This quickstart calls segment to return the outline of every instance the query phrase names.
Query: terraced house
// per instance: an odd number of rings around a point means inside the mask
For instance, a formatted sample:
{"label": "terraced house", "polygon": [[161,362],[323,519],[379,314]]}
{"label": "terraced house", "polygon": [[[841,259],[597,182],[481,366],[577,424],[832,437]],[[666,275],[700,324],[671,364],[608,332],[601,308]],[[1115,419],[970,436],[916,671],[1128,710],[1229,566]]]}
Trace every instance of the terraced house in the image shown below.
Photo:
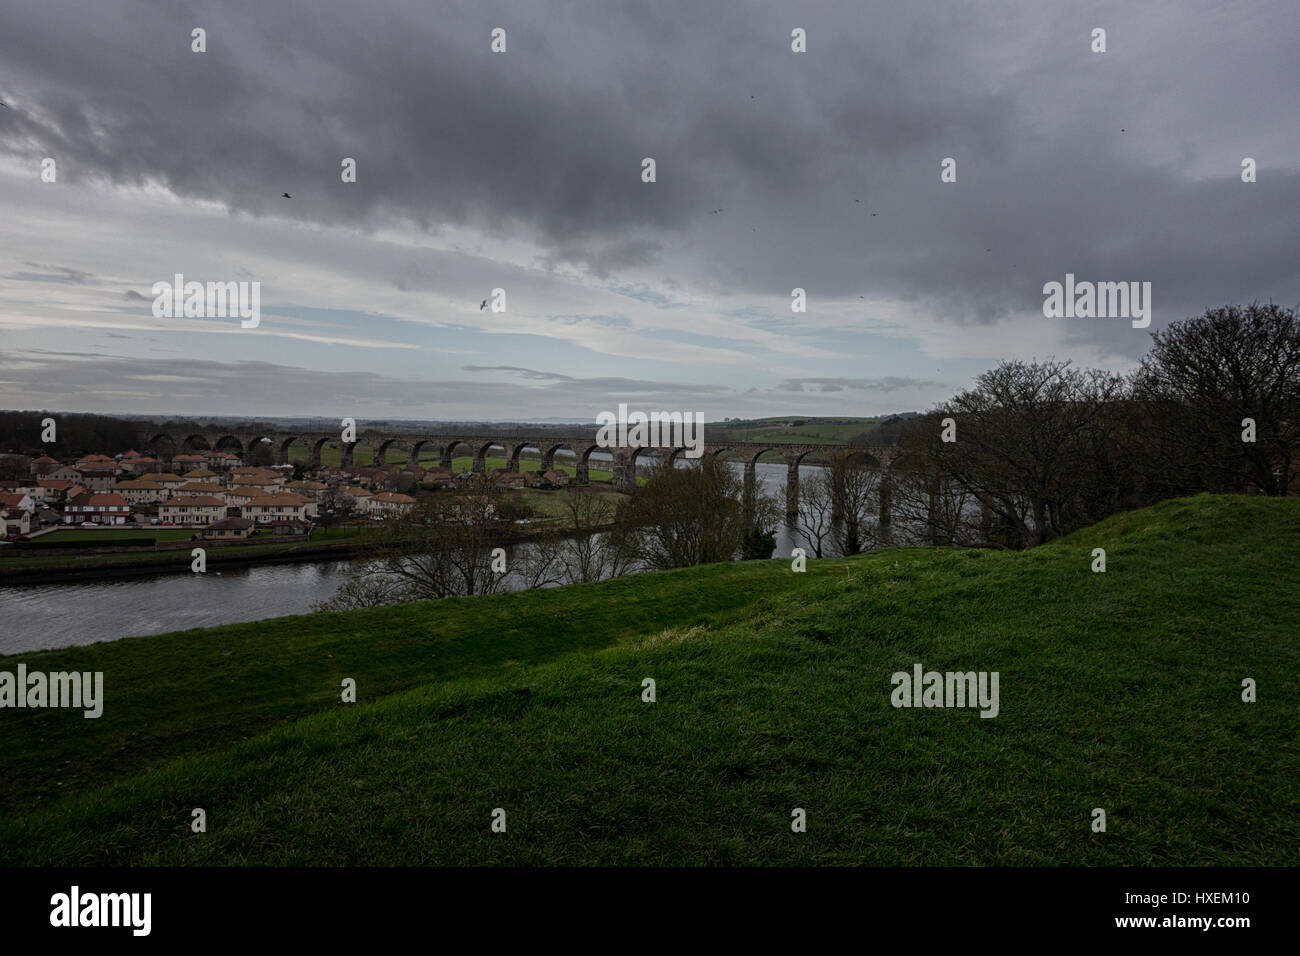
{"label": "terraced house", "polygon": [[317,503],[300,495],[284,492],[276,495],[266,495],[252,499],[249,503],[241,508],[242,516],[253,520],[259,524],[266,524],[283,519],[295,519],[301,521],[317,515]]}
{"label": "terraced house", "polygon": [[177,488],[172,494],[175,498],[200,496],[218,498],[224,501],[226,500],[227,489],[222,485],[217,483],[204,481],[190,481]]}
{"label": "terraced house", "polygon": [[205,526],[216,522],[226,517],[226,502],[216,497],[200,496],[167,499],[159,505],[159,518],[165,523],[188,526]]}
{"label": "terraced house", "polygon": [[126,499],[129,504],[136,505],[160,502],[167,497],[168,493],[164,486],[154,481],[138,480],[127,480],[116,482],[111,490]]}
{"label": "terraced house", "polygon": [[122,495],[115,493],[102,493],[84,492],[68,501],[63,512],[65,524],[77,524],[89,521],[104,525],[126,525],[130,515],[130,506]]}
{"label": "terraced house", "polygon": [[374,515],[384,515],[402,513],[410,510],[417,503],[414,498],[403,494],[386,492],[372,495],[365,501],[365,509],[367,513]]}

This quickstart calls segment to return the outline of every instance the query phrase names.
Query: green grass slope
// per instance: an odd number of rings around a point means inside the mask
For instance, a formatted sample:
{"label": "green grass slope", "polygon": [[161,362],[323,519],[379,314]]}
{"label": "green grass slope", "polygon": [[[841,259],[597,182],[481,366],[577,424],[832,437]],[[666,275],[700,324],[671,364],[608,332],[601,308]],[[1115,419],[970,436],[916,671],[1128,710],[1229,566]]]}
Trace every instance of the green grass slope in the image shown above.
{"label": "green grass slope", "polygon": [[[0,821],[0,862],[24,864],[1292,864],[1300,862],[1300,711],[1296,707],[1300,622],[1300,501],[1200,496],[1121,516],[1027,554],[902,548],[847,560],[813,562],[802,576],[783,562],[709,567],[558,591],[299,618],[130,641],[25,658],[107,670],[158,668],[127,696],[106,677],[109,709],[100,721],[43,712],[36,721],[50,760],[31,759],[13,733],[32,712],[7,711],[3,778],[13,810]],[[999,671],[1001,715],[982,720],[976,710],[892,708],[890,675],[920,662],[928,670]],[[134,757],[77,777],[101,747]],[[15,776],[62,774],[61,800]],[[340,677],[357,676],[361,703],[337,703]],[[208,833],[189,832],[191,808],[206,809]],[[1257,680],[1259,703],[1241,702],[1241,680]],[[1092,548],[1107,549],[1107,573],[1091,573]],[[807,810],[807,833],[791,833],[792,808]],[[1107,833],[1090,831],[1092,808],[1107,810]],[[506,833],[491,832],[492,809],[506,809]],[[657,681],[658,702],[641,701],[644,677]]]}

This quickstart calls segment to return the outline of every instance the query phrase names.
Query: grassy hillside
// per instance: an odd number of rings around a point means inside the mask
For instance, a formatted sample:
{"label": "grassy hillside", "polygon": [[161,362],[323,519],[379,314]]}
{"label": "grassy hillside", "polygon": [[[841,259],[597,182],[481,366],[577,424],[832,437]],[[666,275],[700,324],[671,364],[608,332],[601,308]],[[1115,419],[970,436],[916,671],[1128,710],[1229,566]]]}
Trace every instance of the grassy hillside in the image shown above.
{"label": "grassy hillside", "polygon": [[[1027,554],[901,548],[848,560],[813,561],[801,576],[782,561],[706,567],[569,589],[270,621],[23,656],[31,669],[104,669],[108,706],[98,722],[65,712],[5,711],[0,862],[34,864],[310,863],[1289,864],[1300,862],[1300,713],[1295,704],[1300,661],[1300,501],[1201,496],[1118,517]],[[890,675],[920,662],[926,669],[999,671],[1001,715],[982,720],[976,710],[891,708]],[[337,703],[342,677],[356,677],[361,703]],[[190,808],[207,810],[209,832],[189,833]],[[807,810],[808,833],[791,833],[791,808]],[[1259,703],[1241,702],[1241,680],[1258,681]],[[1107,573],[1091,573],[1092,548],[1107,549]],[[1107,810],[1108,832],[1090,832],[1092,808]],[[507,833],[490,832],[491,811],[507,810]],[[642,678],[657,681],[658,702],[642,702]]]}

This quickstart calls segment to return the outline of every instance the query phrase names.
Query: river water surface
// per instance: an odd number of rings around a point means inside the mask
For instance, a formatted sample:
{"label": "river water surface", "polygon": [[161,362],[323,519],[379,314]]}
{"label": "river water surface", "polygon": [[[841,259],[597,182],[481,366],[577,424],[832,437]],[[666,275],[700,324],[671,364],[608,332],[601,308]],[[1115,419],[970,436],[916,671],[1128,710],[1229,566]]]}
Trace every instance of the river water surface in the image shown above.
{"label": "river water surface", "polygon": [[[107,640],[311,612],[315,604],[330,599],[346,578],[351,561],[332,560],[212,569],[203,575],[187,572],[39,585],[0,586],[0,654],[82,645]],[[758,462],[757,475],[768,493],[784,497],[785,464]],[[777,533],[777,556],[787,556],[798,543],[791,529],[782,527]]]}

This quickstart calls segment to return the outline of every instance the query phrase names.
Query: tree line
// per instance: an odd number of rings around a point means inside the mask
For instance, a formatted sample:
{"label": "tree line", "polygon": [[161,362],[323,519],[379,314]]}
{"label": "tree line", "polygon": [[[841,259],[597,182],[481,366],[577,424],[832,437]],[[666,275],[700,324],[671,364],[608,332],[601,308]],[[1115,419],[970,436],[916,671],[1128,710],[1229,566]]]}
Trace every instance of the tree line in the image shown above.
{"label": "tree line", "polygon": [[[1152,347],[1129,376],[1076,367],[1071,361],[1006,361],[978,376],[973,385],[921,416],[891,419],[864,440],[894,458],[888,470],[854,456],[835,458],[829,467],[801,477],[796,514],[713,457],[681,467],[659,464],[645,472],[643,483],[620,503],[576,486],[565,493],[564,519],[570,535],[534,537],[512,572],[525,588],[592,581],[638,569],[667,569],[735,559],[771,557],[775,530],[787,519],[811,556],[854,554],[882,543],[881,502],[885,498],[892,543],[1028,549],[1123,511],[1198,492],[1284,495],[1300,484],[1300,320],[1295,309],[1253,304],[1214,309],[1153,334]],[[367,548],[357,574],[330,606],[347,607],[396,600],[488,593],[503,588],[506,578],[493,564],[501,542],[517,534],[518,511],[485,481],[461,493],[426,499],[414,513],[390,520]]]}

